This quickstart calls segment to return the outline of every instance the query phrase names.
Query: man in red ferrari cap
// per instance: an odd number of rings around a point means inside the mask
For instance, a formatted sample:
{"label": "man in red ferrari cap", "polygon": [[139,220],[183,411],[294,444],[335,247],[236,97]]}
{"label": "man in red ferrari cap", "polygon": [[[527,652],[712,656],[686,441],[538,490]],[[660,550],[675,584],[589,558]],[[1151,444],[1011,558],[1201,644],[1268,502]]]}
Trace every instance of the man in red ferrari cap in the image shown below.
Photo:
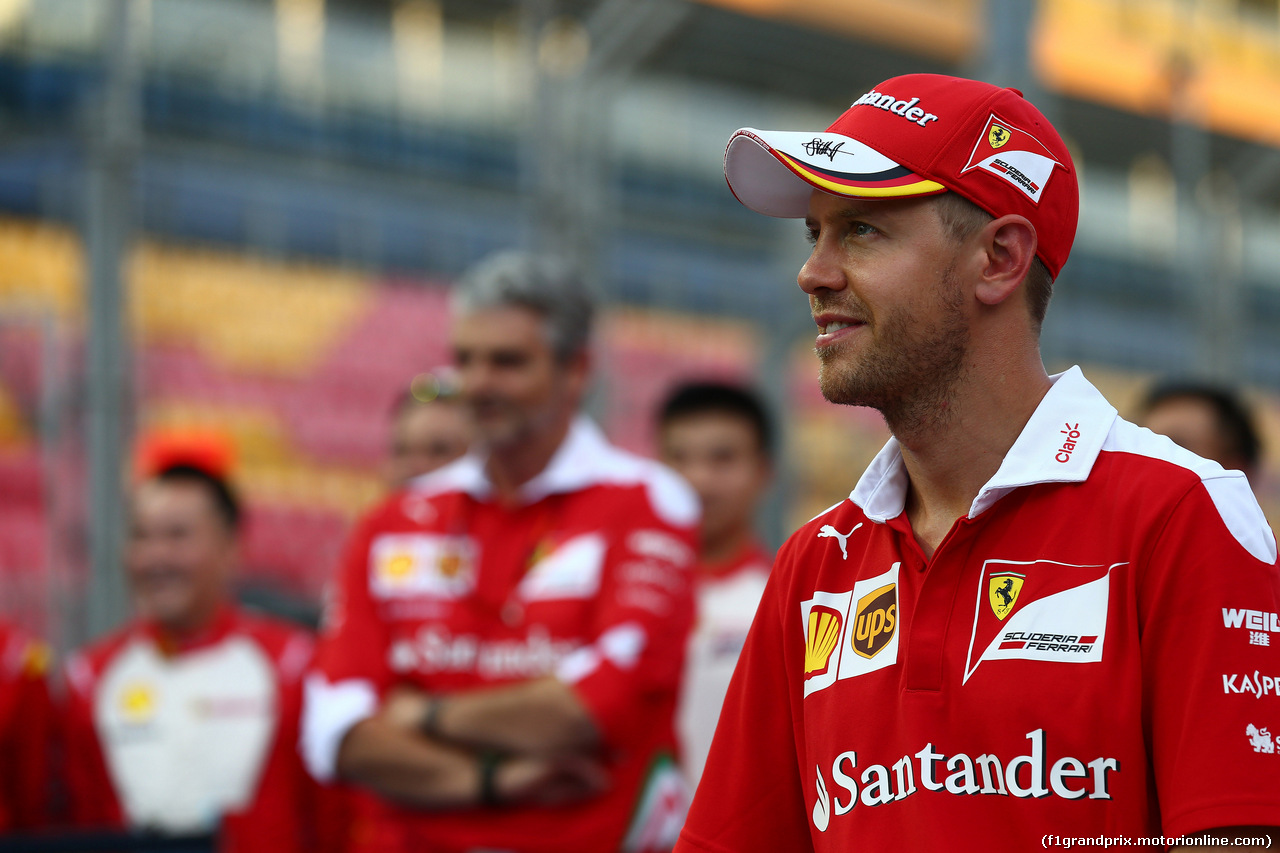
{"label": "man in red ferrari cap", "polygon": [[1276,541],[1243,478],[1123,420],[1077,368],[1050,377],[1037,345],[1053,282],[1068,257],[1078,217],[1077,171],[1057,131],[1017,91],[950,77],[910,74],[886,81],[861,97],[826,132],[737,131],[724,159],[727,181],[740,202],[766,215],[803,218],[813,248],[798,277],[818,329],[819,384],[828,401],[878,408],[894,434],[845,500],[800,528],[781,549],[729,691],[706,768],[677,851],[1026,850],[1081,843],[1184,845],[1186,835],[1262,837],[1280,825],[1280,593]]}

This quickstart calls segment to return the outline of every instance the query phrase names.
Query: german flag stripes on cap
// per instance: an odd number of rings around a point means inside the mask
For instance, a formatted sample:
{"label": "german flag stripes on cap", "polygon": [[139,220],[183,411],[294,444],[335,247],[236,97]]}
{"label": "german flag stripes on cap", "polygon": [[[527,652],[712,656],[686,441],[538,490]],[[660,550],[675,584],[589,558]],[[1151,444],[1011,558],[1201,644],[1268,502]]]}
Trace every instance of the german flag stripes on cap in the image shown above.
{"label": "german flag stripes on cap", "polygon": [[1015,89],[1000,88],[986,83],[943,75],[917,74],[888,79],[856,100],[826,131],[784,131],[743,128],[732,134],[725,152],[725,176],[732,192],[746,206],[767,216],[804,218],[813,189],[855,198],[888,199],[957,192],[996,217],[1012,213],[1026,217],[1037,231],[1038,255],[1055,278],[1069,255],[1077,227],[1079,204],[1076,170],[1064,142],[1044,116]]}

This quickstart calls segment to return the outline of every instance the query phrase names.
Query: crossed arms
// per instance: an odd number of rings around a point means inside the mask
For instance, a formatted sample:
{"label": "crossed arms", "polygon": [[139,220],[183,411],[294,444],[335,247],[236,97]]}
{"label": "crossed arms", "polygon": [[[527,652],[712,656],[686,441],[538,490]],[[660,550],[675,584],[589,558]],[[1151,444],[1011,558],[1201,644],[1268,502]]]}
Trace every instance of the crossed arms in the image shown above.
{"label": "crossed arms", "polygon": [[531,801],[547,804],[591,796],[605,788],[608,776],[595,756],[600,740],[595,724],[571,688],[551,676],[515,685],[444,695],[429,695],[413,688],[395,687],[377,714],[352,725],[342,740],[337,755],[337,774],[405,804],[421,807],[443,807],[504,802]]}

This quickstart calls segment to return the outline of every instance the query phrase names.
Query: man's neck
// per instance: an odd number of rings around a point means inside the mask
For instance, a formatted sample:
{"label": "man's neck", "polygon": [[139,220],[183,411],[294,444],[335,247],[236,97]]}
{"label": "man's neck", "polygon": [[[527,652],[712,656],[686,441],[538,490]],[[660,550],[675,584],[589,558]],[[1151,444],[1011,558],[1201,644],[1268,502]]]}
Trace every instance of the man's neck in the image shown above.
{"label": "man's neck", "polygon": [[154,630],[167,641],[182,646],[191,643],[197,643],[215,631],[229,613],[229,605],[224,602],[213,602],[197,606],[180,618],[153,622]]}
{"label": "man's neck", "polygon": [[754,539],[754,533],[750,524],[743,524],[710,538],[704,537],[701,543],[700,566],[712,572],[723,567],[729,561],[737,557]]}
{"label": "man's neck", "polygon": [[909,479],[906,511],[918,542],[929,558],[958,518],[966,516],[980,490],[993,477],[1051,385],[1036,352],[1035,358],[1020,364],[1000,364],[1000,370],[968,374],[949,395],[947,411],[932,424],[920,423],[915,430],[894,433],[900,444]]}
{"label": "man's neck", "polygon": [[507,502],[515,501],[519,497],[520,489],[544,470],[567,437],[573,421],[573,412],[566,417],[561,418],[530,435],[523,436],[519,441],[491,448],[486,464],[486,473],[500,500]]}

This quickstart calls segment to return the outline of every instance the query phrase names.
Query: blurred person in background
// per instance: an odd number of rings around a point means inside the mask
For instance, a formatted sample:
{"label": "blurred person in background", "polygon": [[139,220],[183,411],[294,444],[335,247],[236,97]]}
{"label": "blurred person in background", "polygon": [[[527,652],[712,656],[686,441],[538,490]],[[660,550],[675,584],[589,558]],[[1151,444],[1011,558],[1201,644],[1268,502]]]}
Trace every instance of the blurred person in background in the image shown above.
{"label": "blurred person in background", "polygon": [[302,675],[312,655],[312,638],[290,625],[249,615],[234,604],[230,587],[238,560],[242,510],[223,474],[171,459],[138,482],[131,496],[131,523],[125,563],[137,615],[126,627],[74,654],[67,663],[66,740],[69,784],[74,821],[82,826],[119,827],[177,835],[220,832],[221,849],[233,853],[311,850],[303,834],[311,819],[304,812],[312,786],[296,752]]}
{"label": "blurred person in background", "polygon": [[695,627],[691,635],[677,721],[682,748],[682,765],[691,784],[697,787],[727,688],[766,582],[773,556],[755,532],[755,513],[772,477],[772,428],[764,406],[755,394],[738,386],[713,381],[680,385],[668,397],[659,411],[659,443],[662,460],[688,480],[699,497],[702,509],[699,561],[694,573],[696,605]]}
{"label": "blurred person in background", "polygon": [[51,700],[47,676],[52,654],[48,645],[12,625],[0,623],[0,834],[41,828],[51,824],[52,797],[51,793],[56,714]]}
{"label": "blurred person in background", "polygon": [[1216,461],[1226,469],[1242,471],[1256,489],[1262,456],[1262,444],[1255,426],[1253,413],[1235,390],[1214,384],[1182,381],[1169,381],[1155,385],[1146,396],[1140,409],[1140,424],[1155,432],[1167,436],[1179,445],[1202,457]]}
{"label": "blurred person in background", "polygon": [[459,399],[456,376],[451,369],[439,368],[415,379],[410,389],[401,396],[393,407],[391,445],[386,478],[392,489],[403,489],[412,479],[435,470],[465,455],[471,440],[472,428],[467,411]]}
{"label": "blurred person in background", "polygon": [[487,260],[459,283],[454,295],[453,349],[463,398],[474,421],[477,446],[464,458],[420,479],[365,518],[352,536],[306,690],[302,746],[310,768],[321,780],[344,779],[367,789],[352,837],[354,849],[374,851],[641,851],[669,849],[685,814],[688,796],[675,761],[674,711],[693,608],[691,584],[698,502],[684,481],[664,467],[614,448],[579,411],[588,381],[592,302],[582,282],[556,262],[509,252]]}

